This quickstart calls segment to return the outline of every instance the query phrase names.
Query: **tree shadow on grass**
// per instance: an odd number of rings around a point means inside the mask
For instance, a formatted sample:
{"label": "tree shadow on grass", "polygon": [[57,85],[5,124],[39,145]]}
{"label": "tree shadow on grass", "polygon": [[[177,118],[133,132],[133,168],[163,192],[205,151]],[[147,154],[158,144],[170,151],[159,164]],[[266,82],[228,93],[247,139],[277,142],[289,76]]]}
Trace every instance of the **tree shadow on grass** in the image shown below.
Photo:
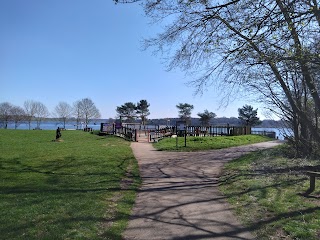
{"label": "tree shadow on grass", "polygon": [[[87,228],[87,223],[92,222],[96,225],[100,223],[110,222],[112,223],[116,220],[91,215],[77,217],[78,213],[85,209],[80,209],[66,218],[64,213],[60,219],[51,218],[50,213],[52,207],[60,209],[60,203],[66,203],[66,209],[63,207],[63,212],[73,210],[77,204],[86,205],[81,199],[86,199],[90,196],[90,201],[96,199],[101,201],[101,197],[105,198],[116,193],[125,194],[126,191],[134,191],[135,187],[128,183],[124,188],[121,184],[121,179],[124,175],[125,171],[121,171],[123,175],[116,171],[112,172],[104,172],[102,168],[98,173],[73,173],[73,174],[62,172],[65,167],[75,166],[74,159],[71,157],[63,161],[61,165],[49,164],[44,167],[35,167],[25,164],[19,159],[15,159],[8,164],[3,164],[0,168],[1,171],[8,173],[7,180],[10,181],[9,175],[16,176],[10,182],[11,186],[4,184],[0,184],[0,198],[5,200],[0,205],[2,209],[6,205],[14,207],[18,214],[18,220],[14,222],[3,225],[0,229],[0,235],[9,239],[14,239],[26,233],[25,237],[36,238],[35,234],[38,232],[43,232],[43,237],[47,239],[55,239],[54,236],[62,237],[62,234],[71,230],[79,229],[79,232]],[[58,185],[61,179],[72,179],[71,185]],[[1,222],[8,218],[17,218],[8,214],[0,218]],[[126,204],[134,204],[126,198],[122,201],[127,201]],[[117,168],[124,168],[125,164],[122,162]],[[19,180],[19,174],[28,181]],[[125,219],[129,217],[122,213],[121,218]],[[62,233],[57,233],[54,229],[61,229]],[[138,177],[131,173],[130,178],[136,178]],[[78,184],[72,185],[74,180],[78,180]],[[32,216],[38,217],[39,214],[39,219],[34,219]],[[33,176],[30,180],[28,176]],[[72,205],[71,210],[68,205]],[[24,201],[15,201],[19,199]],[[51,169],[48,171],[43,169]],[[49,204],[49,209],[46,208]]]}
{"label": "tree shadow on grass", "polygon": [[[89,171],[85,172],[86,166],[90,167],[93,165],[89,161],[79,162],[76,158],[72,156],[64,157],[64,160],[51,161],[43,162],[41,166],[32,166],[24,163],[21,158],[10,159],[10,161],[0,158],[0,170],[10,173],[24,173],[28,172],[32,173],[61,175],[74,176],[80,175],[84,176],[95,175],[110,175],[115,171],[110,171],[110,167],[103,169],[99,169],[99,171],[92,172]],[[126,162],[132,161],[132,158],[128,157],[123,159],[115,166],[123,171],[127,170],[125,168]],[[79,172],[79,169],[83,169],[83,172]],[[65,171],[69,169],[69,171],[73,170],[74,172]]]}
{"label": "tree shadow on grass", "polygon": [[[0,171],[4,174],[6,174],[5,182],[0,185],[0,194],[14,194],[37,193],[45,192],[50,193],[66,193],[87,192],[116,191],[127,190],[120,187],[120,183],[123,177],[138,178],[133,172],[128,176],[125,162],[133,161],[129,158],[123,159],[118,165],[112,166],[118,169],[118,170],[111,169],[111,167],[90,169],[91,165],[88,161],[82,163],[76,160],[75,157],[69,156],[62,160],[42,162],[40,166],[33,166],[30,164],[24,162],[21,158],[9,159],[0,158]],[[133,187],[127,184],[127,188],[131,190]],[[88,165],[89,171],[86,171]]]}
{"label": "tree shadow on grass", "polygon": [[[237,189],[227,195],[228,198],[241,197],[239,196],[248,194],[254,196],[258,195],[258,199],[266,201],[269,199],[273,199],[273,197],[267,194],[267,190],[270,189],[275,194],[274,198],[281,198],[281,197],[290,198],[290,194],[293,199],[287,199],[289,204],[290,201],[296,201],[307,202],[301,198],[307,198],[313,200],[306,204],[302,204],[297,207],[296,204],[289,205],[289,209],[293,211],[283,212],[279,214],[272,210],[262,210],[266,207],[261,206],[261,210],[265,212],[264,216],[259,217],[258,221],[252,219],[248,229],[251,231],[271,229],[284,225],[295,219],[298,221],[303,221],[305,225],[306,223],[305,232],[312,231],[312,222],[308,227],[307,215],[312,215],[315,219],[320,213],[320,204],[318,196],[310,196],[308,190],[305,192],[297,192],[309,182],[309,177],[304,173],[307,171],[320,171],[320,165],[311,166],[307,165],[298,166],[278,167],[270,165],[266,167],[264,165],[260,166],[258,165],[250,165],[254,167],[242,171],[236,169],[230,170],[226,170],[225,175],[220,179],[220,184],[226,186],[234,184],[233,188]],[[251,207],[256,208],[258,203],[254,202],[252,207],[250,200],[246,208],[249,211]],[[243,183],[245,190],[238,192],[239,188],[241,191],[241,186],[237,183],[238,181]],[[285,199],[283,199],[284,202],[280,204],[279,208],[281,208],[281,204],[286,204]],[[267,230],[269,234],[274,234]],[[251,181],[257,181],[257,184]],[[253,191],[253,195],[249,194]]]}

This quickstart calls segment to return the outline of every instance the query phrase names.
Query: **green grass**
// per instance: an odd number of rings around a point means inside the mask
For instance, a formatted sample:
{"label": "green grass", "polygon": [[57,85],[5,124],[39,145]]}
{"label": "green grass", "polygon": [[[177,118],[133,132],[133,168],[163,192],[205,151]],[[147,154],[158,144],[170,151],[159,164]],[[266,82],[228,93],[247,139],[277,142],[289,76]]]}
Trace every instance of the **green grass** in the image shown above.
{"label": "green grass", "polygon": [[271,149],[247,155],[231,162],[226,165],[223,175],[220,179],[221,183],[220,188],[234,208],[236,213],[245,225],[252,229],[257,236],[257,239],[303,239],[314,240],[320,238],[320,180],[316,179],[316,191],[307,196],[305,194],[309,187],[309,178],[302,173],[306,170],[313,169],[320,171],[320,160],[290,159],[285,157],[283,153],[283,148]]}
{"label": "green grass", "polygon": [[187,137],[186,148],[185,145],[185,140],[182,136],[178,138],[178,148],[176,143],[177,139],[175,138],[165,138],[158,142],[159,143],[154,143],[154,147],[158,150],[163,151],[201,151],[205,150],[218,149],[244,145],[255,143],[263,142],[273,140],[267,137],[258,135],[243,135],[241,136],[228,136],[206,137]]}
{"label": "green grass", "polygon": [[56,131],[0,130],[0,213],[0,235],[2,239],[121,239],[121,233],[125,229],[131,208],[134,202],[136,190],[140,182],[137,163],[133,155],[128,142],[115,137],[100,137],[96,135],[80,131],[62,131],[62,142],[53,142]]}

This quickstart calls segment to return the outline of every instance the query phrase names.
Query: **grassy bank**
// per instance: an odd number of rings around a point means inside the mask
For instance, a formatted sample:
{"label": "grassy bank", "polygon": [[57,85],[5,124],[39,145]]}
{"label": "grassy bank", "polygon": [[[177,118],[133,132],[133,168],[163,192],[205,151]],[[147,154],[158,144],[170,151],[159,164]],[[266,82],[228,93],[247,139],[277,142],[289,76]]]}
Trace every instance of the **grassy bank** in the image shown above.
{"label": "grassy bank", "polygon": [[80,131],[62,131],[62,142],[53,142],[55,131],[0,130],[0,174],[1,178],[0,187],[0,237],[6,239],[121,239],[121,233],[125,228],[130,210],[134,202],[135,190],[139,183],[138,168],[128,143],[118,138],[111,137],[107,138]]}
{"label": "grassy bank", "polygon": [[165,138],[158,142],[159,143],[154,143],[154,147],[158,150],[165,151],[197,151],[217,149],[225,148],[250,144],[255,143],[263,142],[273,140],[267,137],[258,135],[244,135],[242,136],[228,136],[206,137],[187,137],[186,146],[185,145],[185,140],[182,136],[178,138],[178,145],[176,138]]}
{"label": "grassy bank", "polygon": [[309,178],[302,172],[309,170],[320,171],[320,160],[292,159],[287,158],[283,153],[283,148],[274,149],[251,154],[229,163],[225,167],[224,173],[221,179],[221,184],[220,188],[227,197],[228,200],[235,208],[236,213],[244,223],[256,233],[258,239],[303,239],[314,240],[320,238],[320,180],[316,180],[316,191],[306,197],[304,194],[309,187]]}

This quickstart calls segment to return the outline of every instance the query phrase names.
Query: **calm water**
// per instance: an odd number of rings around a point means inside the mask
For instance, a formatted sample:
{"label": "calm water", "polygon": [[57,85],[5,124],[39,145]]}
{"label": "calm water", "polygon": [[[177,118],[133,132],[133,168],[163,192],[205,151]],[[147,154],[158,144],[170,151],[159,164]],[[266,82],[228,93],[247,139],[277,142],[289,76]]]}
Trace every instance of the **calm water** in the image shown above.
{"label": "calm water", "polygon": [[252,128],[252,131],[260,131],[275,132],[276,134],[276,138],[277,136],[279,140],[284,140],[285,136],[292,136],[292,131],[290,129],[286,128]]}
{"label": "calm water", "polygon": [[[40,124],[40,129],[45,130],[54,130],[58,127],[62,128],[63,127],[63,123],[54,121],[45,121]],[[65,126],[66,129],[70,129],[74,130],[77,129],[77,127],[76,122],[67,122]],[[88,124],[88,127],[92,128],[94,130],[100,130],[100,122],[93,122]],[[17,128],[17,129],[28,130],[29,128],[29,127],[28,123],[21,123]],[[32,122],[31,123],[31,129],[35,129],[37,126],[36,122],[34,121]],[[8,129],[14,129],[14,124],[8,124]],[[81,125],[78,125],[78,129],[82,129],[86,126],[83,124],[79,124]]]}

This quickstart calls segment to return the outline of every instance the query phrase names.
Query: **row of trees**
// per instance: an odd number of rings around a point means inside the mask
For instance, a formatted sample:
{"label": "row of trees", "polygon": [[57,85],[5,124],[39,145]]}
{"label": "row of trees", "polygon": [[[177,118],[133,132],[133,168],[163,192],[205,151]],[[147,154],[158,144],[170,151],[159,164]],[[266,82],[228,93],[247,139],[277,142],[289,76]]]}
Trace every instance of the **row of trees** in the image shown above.
{"label": "row of trees", "polygon": [[[22,122],[27,122],[29,126],[29,129],[31,129],[31,122],[36,120],[36,129],[40,129],[41,122],[46,118],[50,117],[50,114],[47,108],[43,103],[36,101],[30,100],[24,101],[24,107],[16,106],[8,102],[0,103],[0,119],[5,129],[10,122],[14,123],[16,129]],[[88,98],[84,98],[73,103],[73,106],[72,106],[65,102],[61,102],[55,107],[54,111],[51,115],[59,119],[62,123],[64,128],[67,121],[71,118],[75,118],[78,126],[80,125],[80,122],[85,122],[86,128],[91,119],[100,118],[101,116],[99,111],[96,107],[92,100]]]}
{"label": "row of trees", "polygon": [[[238,118],[240,121],[242,125],[248,126],[252,126],[259,125],[261,122],[259,118],[257,117],[257,113],[258,109],[254,110],[252,106],[248,105],[243,106],[243,107],[238,109]],[[189,122],[191,117],[191,113],[194,107],[193,105],[186,103],[179,103],[179,104],[175,106],[178,108],[179,116],[183,121]],[[196,114],[200,117],[200,121],[203,126],[207,126],[210,125],[210,121],[216,117],[216,113],[210,112],[206,109],[203,113],[200,112]]]}
{"label": "row of trees", "polygon": [[161,53],[167,53],[169,60],[169,69],[179,67],[190,73],[201,73],[193,83],[198,91],[202,91],[207,86],[215,83],[225,89],[229,97],[243,90],[251,95],[255,95],[261,101],[269,105],[270,111],[289,122],[294,134],[293,142],[297,155],[309,155],[317,152],[320,148],[320,127],[319,123],[320,101],[320,37],[319,32],[320,22],[319,0],[255,0],[247,1],[243,0],[199,1],[184,0],[180,1],[160,0],[114,0],[119,3],[138,2],[144,7],[146,15],[153,19],[153,22],[158,23],[167,19],[163,32],[145,42],[146,48],[153,47]]}
{"label": "row of trees", "polygon": [[[40,129],[41,122],[46,118],[48,118],[50,114],[47,108],[43,103],[36,101],[29,100],[24,102],[24,108],[10,104],[11,103],[5,102],[0,104],[0,120],[4,127],[7,128],[9,122],[13,122],[16,128],[23,122],[27,122],[31,130],[31,122],[36,120],[36,129]],[[75,102],[72,106],[65,102],[61,102],[55,107],[54,111],[51,115],[59,119],[65,128],[66,122],[72,118],[76,119],[77,126],[79,126],[81,122],[85,122],[86,128],[91,119],[96,119],[101,117],[99,110],[95,106],[92,100],[88,98],[83,99]],[[128,102],[116,108],[116,112],[121,119],[130,122],[139,117],[144,125],[150,112],[149,109],[150,104],[145,100],[140,100],[136,105],[132,102]],[[239,118],[244,125],[255,125],[259,123],[259,118],[256,117],[257,113],[257,109],[255,110],[250,106],[247,105],[240,109],[239,110]],[[178,112],[179,118],[189,123],[194,106],[187,103],[180,103],[176,105]],[[204,110],[204,112],[196,114],[200,117],[200,121],[203,126],[209,126],[211,120],[216,117],[215,113]]]}
{"label": "row of trees", "polygon": [[[134,121],[136,118],[140,118],[142,122],[143,126],[146,123],[148,115],[150,115],[149,106],[151,105],[146,101],[148,100],[141,100],[136,104],[132,102],[127,102],[122,105],[117,107],[116,111],[118,115],[122,120],[130,122]],[[191,112],[194,107],[192,105],[185,103],[184,104],[180,103],[179,104],[175,106],[178,108],[179,116],[182,120],[188,121],[189,120],[191,116]]]}
{"label": "row of trees", "polygon": [[146,101],[148,100],[141,100],[136,104],[132,102],[127,102],[122,105],[117,107],[116,110],[117,113],[121,120],[132,121],[137,118],[140,118],[142,122],[142,123],[144,126],[147,120],[147,116],[150,115],[149,106],[151,105]]}
{"label": "row of trees", "polygon": [[[127,102],[122,105],[117,107],[116,111],[119,117],[124,121],[131,122],[135,120],[136,118],[140,118],[143,125],[146,123],[148,115],[150,115],[149,106],[151,105],[145,100],[141,100],[136,104],[132,102]],[[258,109],[254,110],[252,106],[246,105],[238,109],[239,117],[238,117],[243,125],[252,126],[260,124],[261,122],[257,116]],[[178,115],[180,119],[190,124],[191,114],[194,106],[190,104],[186,103],[180,103],[175,106],[178,110]],[[210,126],[210,121],[216,117],[216,113],[210,112],[207,109],[203,112],[199,112],[197,115],[199,116],[201,124],[204,126]]]}

